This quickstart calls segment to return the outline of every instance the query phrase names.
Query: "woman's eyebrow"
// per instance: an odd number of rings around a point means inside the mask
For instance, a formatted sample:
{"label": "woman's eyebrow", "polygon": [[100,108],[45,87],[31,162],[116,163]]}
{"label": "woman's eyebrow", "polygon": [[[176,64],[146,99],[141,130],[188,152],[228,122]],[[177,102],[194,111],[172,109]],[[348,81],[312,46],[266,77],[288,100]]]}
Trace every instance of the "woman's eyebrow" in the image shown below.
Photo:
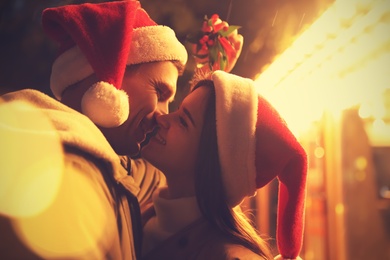
{"label": "woman's eyebrow", "polygon": [[184,106],[183,109],[184,112],[190,120],[194,127],[196,127],[196,125],[191,114],[188,109],[187,110]]}

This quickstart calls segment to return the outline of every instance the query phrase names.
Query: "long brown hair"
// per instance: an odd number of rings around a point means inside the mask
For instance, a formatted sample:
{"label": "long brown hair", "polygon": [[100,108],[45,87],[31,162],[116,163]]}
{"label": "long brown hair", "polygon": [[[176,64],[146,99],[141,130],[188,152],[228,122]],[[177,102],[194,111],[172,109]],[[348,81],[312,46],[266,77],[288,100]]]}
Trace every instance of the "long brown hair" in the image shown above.
{"label": "long brown hair", "polygon": [[223,184],[221,168],[219,160],[217,141],[216,124],[215,89],[212,80],[201,80],[193,87],[192,91],[200,87],[206,87],[210,90],[211,94],[206,103],[206,108],[204,116],[204,123],[201,135],[198,154],[197,158],[195,180],[195,190],[198,203],[203,216],[224,235],[267,259],[273,259],[268,243],[262,239],[247,217],[241,210],[240,206],[233,208],[230,207],[227,201]]}

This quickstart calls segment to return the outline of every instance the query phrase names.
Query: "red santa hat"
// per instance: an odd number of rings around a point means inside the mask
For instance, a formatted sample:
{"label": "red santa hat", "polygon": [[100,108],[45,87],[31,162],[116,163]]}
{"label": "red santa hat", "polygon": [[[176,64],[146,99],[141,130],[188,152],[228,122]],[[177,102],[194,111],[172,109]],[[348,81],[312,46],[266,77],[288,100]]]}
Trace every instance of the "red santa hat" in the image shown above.
{"label": "red santa hat", "polygon": [[304,223],[304,212],[306,191],[307,157],[304,150],[278,113],[264,98],[257,94],[252,80],[241,77],[221,71],[216,71],[211,75],[215,86],[216,101],[217,139],[224,184],[228,199],[232,206],[240,204],[244,198],[255,194],[256,190],[266,185],[277,177],[279,181],[279,192],[277,226],[277,241],[279,252],[284,259],[293,259],[298,257],[302,246]]}
{"label": "red santa hat", "polygon": [[42,16],[42,24],[45,31],[48,35],[60,44],[59,55],[53,64],[50,83],[52,92],[57,99],[61,100],[62,94],[67,87],[80,81],[95,73],[99,81],[88,89],[85,93],[82,100],[82,112],[98,125],[105,127],[114,127],[123,123],[128,117],[130,109],[127,94],[121,88],[122,82],[126,67],[128,65],[157,61],[178,61],[185,65],[187,60],[187,52],[185,48],[176,37],[174,31],[169,27],[157,25],[141,7],[138,1],[128,0],[94,4],[89,3],[44,9]]}

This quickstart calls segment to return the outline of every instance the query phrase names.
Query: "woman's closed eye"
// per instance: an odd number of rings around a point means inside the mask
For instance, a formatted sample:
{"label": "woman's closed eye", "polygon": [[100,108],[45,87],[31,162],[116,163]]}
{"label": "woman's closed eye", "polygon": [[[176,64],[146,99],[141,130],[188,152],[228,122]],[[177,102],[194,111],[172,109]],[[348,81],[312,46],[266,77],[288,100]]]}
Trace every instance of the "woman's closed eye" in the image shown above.
{"label": "woman's closed eye", "polygon": [[187,123],[184,119],[183,117],[179,116],[179,120],[181,125],[182,125],[186,128],[188,128],[188,124]]}

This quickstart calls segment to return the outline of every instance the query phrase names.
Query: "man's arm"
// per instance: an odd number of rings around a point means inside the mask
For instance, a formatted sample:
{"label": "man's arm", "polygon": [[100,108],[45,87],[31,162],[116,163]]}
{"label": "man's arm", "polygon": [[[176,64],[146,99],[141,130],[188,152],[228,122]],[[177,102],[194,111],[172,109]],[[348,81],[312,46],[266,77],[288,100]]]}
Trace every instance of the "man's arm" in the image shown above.
{"label": "man's arm", "polygon": [[130,170],[137,186],[139,186],[140,190],[137,196],[140,206],[141,210],[147,204],[151,202],[153,192],[159,187],[166,186],[166,179],[163,173],[148,162],[141,158],[137,159],[128,159],[131,165]]}

